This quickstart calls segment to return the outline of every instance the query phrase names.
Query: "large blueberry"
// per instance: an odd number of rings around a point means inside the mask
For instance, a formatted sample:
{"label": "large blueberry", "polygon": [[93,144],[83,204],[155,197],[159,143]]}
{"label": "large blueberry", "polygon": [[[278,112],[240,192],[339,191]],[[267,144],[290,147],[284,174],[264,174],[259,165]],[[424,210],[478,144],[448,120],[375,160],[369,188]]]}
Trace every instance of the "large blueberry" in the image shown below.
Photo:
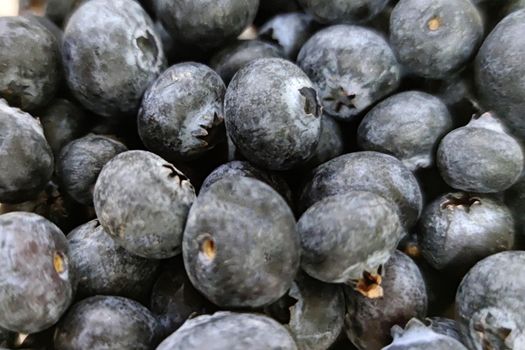
{"label": "large blueberry", "polygon": [[348,23],[365,22],[371,19],[380,13],[385,8],[389,1],[390,0],[299,0],[300,3],[306,11],[314,16],[316,20],[322,23],[339,23],[343,22]]}

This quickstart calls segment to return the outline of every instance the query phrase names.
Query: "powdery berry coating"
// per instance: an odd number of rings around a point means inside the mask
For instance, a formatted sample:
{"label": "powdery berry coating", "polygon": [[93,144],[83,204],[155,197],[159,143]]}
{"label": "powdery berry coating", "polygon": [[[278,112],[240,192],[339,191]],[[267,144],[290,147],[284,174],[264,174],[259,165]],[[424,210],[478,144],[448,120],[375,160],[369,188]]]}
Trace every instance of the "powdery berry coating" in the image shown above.
{"label": "powdery berry coating", "polygon": [[321,23],[350,23],[365,22],[376,16],[385,8],[389,1],[387,0],[299,0],[299,2],[306,11],[315,17],[315,19]]}
{"label": "powdery berry coating", "polygon": [[456,309],[462,335],[466,345],[472,349],[490,348],[495,349],[525,349],[525,333],[523,329],[525,322],[525,315],[522,311],[525,306],[523,296],[525,292],[525,251],[510,251],[493,255],[477,263],[465,276],[458,289],[456,299]]}
{"label": "powdery berry coating", "polygon": [[398,206],[400,219],[407,228],[415,224],[422,210],[422,194],[417,181],[413,174],[397,159],[391,156],[376,152],[356,152],[337,157],[315,168],[308,183],[304,186],[299,203],[303,211],[318,201],[330,196],[338,194],[343,194],[350,191],[368,191],[377,194],[394,203]]}
{"label": "powdery berry coating", "polygon": [[300,247],[293,214],[283,198],[267,184],[251,178],[243,177],[222,178],[197,198],[190,211],[183,237],[183,255],[185,267],[192,284],[212,302],[223,307],[260,307],[274,302],[286,293],[290,287],[299,267]]}
{"label": "powdery berry coating", "polygon": [[483,24],[481,16],[475,5],[470,0],[400,0],[392,12],[390,19],[390,42],[400,62],[410,71],[422,77],[434,79],[443,79],[462,68],[475,53],[483,38]]}
{"label": "powdery berry coating", "polygon": [[138,109],[142,95],[148,86],[164,68],[166,64],[161,42],[156,33],[152,21],[136,1],[128,0],[92,0],[83,4],[70,18],[64,32],[62,56],[68,85],[75,97],[88,109],[102,116],[111,117],[121,114],[135,114]]}
{"label": "powdery berry coating", "polygon": [[137,302],[126,298],[111,296],[96,296],[84,300],[72,306],[56,328],[54,338],[55,350],[87,350],[91,349],[110,350],[125,350],[129,349],[146,350],[153,349],[156,344],[156,332],[158,324],[156,320],[149,310]]}
{"label": "powdery berry coating", "polygon": [[207,66],[197,63],[181,63],[173,66],[163,72],[160,76],[146,91],[138,114],[138,130],[140,137],[148,149],[169,159],[189,159],[201,156],[226,138],[224,126],[223,101],[226,88],[219,75]]}
{"label": "powdery berry coating", "polygon": [[495,110],[505,121],[521,138],[525,140],[525,118],[524,114],[525,106],[525,66],[522,61],[525,53],[525,9],[522,9],[511,14],[501,21],[486,38],[477,55],[474,66],[476,85],[481,96],[481,102],[488,108]]}
{"label": "powdery berry coating", "polygon": [[382,152],[393,155],[402,161],[409,169],[413,171],[419,168],[431,167],[434,162],[434,153],[441,138],[453,127],[452,118],[445,104],[438,98],[424,92],[410,91],[394,95],[384,100],[377,105],[365,116],[358,129],[358,141],[361,148],[365,150]]}
{"label": "powdery berry coating", "polygon": [[303,270],[316,279],[329,283],[344,283],[355,286],[366,274],[375,275],[380,274],[381,267],[390,257],[404,233],[395,204],[374,193],[368,192],[349,191],[345,194],[330,196],[314,204],[303,214],[298,222],[297,227],[301,239],[302,253],[301,266]]}
{"label": "powdery berry coating", "polygon": [[394,338],[393,342],[389,345],[383,348],[382,350],[426,350],[430,349],[435,350],[467,350],[467,348],[454,338],[436,332],[416,318],[414,318],[409,321],[404,329],[398,326],[394,326],[392,329],[392,334]]}
{"label": "powdery berry coating", "polygon": [[315,88],[310,80],[299,68],[290,62],[282,59],[274,58],[270,59],[259,59],[246,66],[238,72],[228,86],[225,101],[226,126],[228,134],[239,151],[252,163],[271,170],[287,170],[305,162],[314,152],[319,140],[321,129],[321,109]]}
{"label": "powdery berry coating", "polygon": [[62,187],[70,196],[78,202],[89,206],[93,206],[93,193],[95,184],[99,174],[105,164],[118,154],[128,150],[125,145],[109,137],[100,135],[90,134],[81,138],[75,140],[66,145],[62,150],[59,155],[56,167],[56,171]]}
{"label": "powdery berry coating", "polygon": [[13,212],[6,214],[0,215],[0,258],[4,264],[0,270],[0,327],[19,333],[35,333],[50,327],[56,323],[67,309],[73,298],[75,286],[75,279],[74,272],[70,265],[67,240],[61,230],[52,223],[38,215],[25,212]]}
{"label": "powdery berry coating", "polygon": [[27,17],[16,16],[18,17],[0,17],[0,24],[0,97],[5,98],[11,106],[18,107],[28,111],[46,105],[53,96],[58,88],[62,75],[61,71],[59,47],[55,36],[35,19]]}
{"label": "powdery berry coating", "polygon": [[299,53],[297,63],[305,72],[316,86],[325,112],[343,121],[350,120],[377,101],[396,90],[400,82],[400,68],[388,43],[381,35],[372,30],[363,27],[347,25],[335,25],[319,31],[306,42]]}
{"label": "powdery berry coating", "polygon": [[379,349],[391,342],[390,330],[392,326],[397,325],[402,326],[413,317],[421,318],[425,316],[427,308],[427,293],[424,280],[416,264],[408,256],[396,250],[384,268],[382,285],[384,292],[383,297],[374,299],[368,298],[349,287],[345,287],[346,303],[346,316],[345,329],[349,338],[356,347],[361,350],[372,350]]}
{"label": "powdery berry coating", "polygon": [[117,244],[104,230],[97,220],[93,220],[74,229],[68,236],[70,263],[75,272],[78,282],[77,293],[82,296],[107,295],[121,296],[138,299],[145,296],[149,293],[154,281],[154,277],[158,267],[158,261],[146,259],[133,255]]}
{"label": "powdery berry coating", "polygon": [[423,255],[428,263],[437,269],[452,268],[466,271],[478,261],[488,256],[501,251],[513,249],[515,238],[515,225],[511,212],[501,201],[486,195],[479,195],[463,193],[450,193],[441,196],[429,204],[422,215],[420,223],[419,240]]}
{"label": "powdery berry coating", "polygon": [[120,245],[133,254],[150,259],[162,259],[174,256],[180,253],[182,236],[187,215],[195,197],[194,189],[187,178],[171,164],[154,154],[146,151],[129,151],[120,154],[107,163],[102,170],[96,183],[93,197],[95,209],[98,218],[105,231]]}
{"label": "powdery berry coating", "polygon": [[289,350],[294,350],[298,349],[292,337],[284,327],[269,317],[255,314],[247,314],[227,312],[218,312],[212,315],[204,315],[189,320],[178,330],[161,343],[156,350],[198,350],[202,349],[215,350],[227,349],[232,350],[266,350],[270,349]]}
{"label": "powdery berry coating", "polygon": [[52,151],[45,138],[40,122],[28,114],[16,108],[9,107],[5,101],[0,98],[0,202],[13,203],[20,203],[34,198],[45,186],[50,179],[53,172],[54,162]]}
{"label": "powdery berry coating", "polygon": [[490,193],[501,192],[512,186],[518,179],[524,166],[524,155],[520,144],[506,132],[499,120],[489,113],[485,113],[480,118],[475,118],[467,125],[451,132],[442,139],[437,152],[437,162],[441,175],[448,185],[458,190],[482,193]]}
{"label": "powdery berry coating", "polygon": [[259,0],[222,0],[218,1],[200,0],[180,0],[176,2],[169,0],[155,0],[157,14],[165,27],[172,36],[174,40],[207,49],[220,46],[225,42],[236,38],[246,27],[250,25],[255,17],[259,4]]}

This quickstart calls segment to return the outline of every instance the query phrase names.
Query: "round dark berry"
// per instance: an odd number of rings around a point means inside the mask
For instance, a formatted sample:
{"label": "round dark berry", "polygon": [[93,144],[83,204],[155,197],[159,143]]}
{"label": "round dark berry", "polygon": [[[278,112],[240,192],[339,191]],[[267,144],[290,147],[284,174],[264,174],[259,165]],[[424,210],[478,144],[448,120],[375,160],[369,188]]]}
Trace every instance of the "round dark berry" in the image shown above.
{"label": "round dark berry", "polygon": [[299,2],[307,12],[313,15],[318,22],[325,23],[348,23],[365,22],[371,19],[380,13],[385,8],[389,1],[390,0],[299,0]]}
{"label": "round dark berry", "polygon": [[432,317],[430,318],[426,318],[425,322],[430,329],[435,332],[456,339],[457,341],[462,342],[461,334],[459,329],[459,325],[456,320],[440,317]]}

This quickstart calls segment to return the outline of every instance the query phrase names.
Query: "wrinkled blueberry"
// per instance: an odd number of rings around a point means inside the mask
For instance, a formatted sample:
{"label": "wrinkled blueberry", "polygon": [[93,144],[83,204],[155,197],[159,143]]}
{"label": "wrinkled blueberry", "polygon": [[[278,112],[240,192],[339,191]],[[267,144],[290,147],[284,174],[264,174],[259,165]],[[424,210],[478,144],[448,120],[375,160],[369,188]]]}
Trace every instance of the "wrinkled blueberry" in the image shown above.
{"label": "wrinkled blueberry", "polygon": [[345,326],[346,333],[354,345],[360,350],[375,350],[387,345],[391,341],[390,330],[393,325],[404,326],[407,321],[414,317],[424,317],[427,309],[427,294],[423,278],[416,264],[408,256],[396,250],[384,267],[382,285],[384,293],[381,298],[368,298],[349,287],[345,287],[346,303],[347,312]]}
{"label": "wrinkled blueberry", "polygon": [[23,212],[14,212],[0,215],[0,258],[4,264],[0,272],[0,279],[2,287],[0,293],[0,327],[16,332],[25,333],[34,333],[45,329],[56,323],[68,307],[73,297],[75,286],[75,277],[70,265],[67,240],[61,230],[52,223],[39,215]]}
{"label": "wrinkled blueberry", "polygon": [[358,129],[358,138],[361,148],[365,150],[382,152],[396,156],[411,170],[432,166],[434,162],[434,153],[440,140],[452,127],[452,119],[445,104],[435,97],[426,93],[415,91],[410,91],[397,94],[384,100],[376,106],[365,116]]}
{"label": "wrinkled blueberry", "polygon": [[225,102],[226,127],[228,133],[238,150],[249,160],[255,164],[271,170],[286,170],[305,162],[313,154],[318,143],[321,129],[321,107],[311,80],[295,65],[282,59],[270,58],[257,60],[246,66],[237,73],[229,85],[226,93]]}
{"label": "wrinkled blueberry", "polygon": [[297,62],[317,87],[323,107],[325,112],[341,120],[350,120],[377,101],[396,90],[400,82],[400,68],[393,53],[385,39],[379,34],[372,30],[363,27],[347,25],[337,25],[321,30],[311,37],[300,50]]}
{"label": "wrinkled blueberry", "polygon": [[164,68],[165,59],[161,43],[154,29],[152,21],[137,2],[130,0],[91,0],[82,5],[71,17],[65,29],[62,54],[66,76],[69,87],[77,99],[87,108],[100,115],[108,117],[124,114],[135,114],[138,109],[143,92]]}
{"label": "wrinkled blueberry", "polygon": [[156,333],[158,324],[153,315],[143,306],[137,302],[126,298],[111,296],[96,296],[84,300],[72,306],[57,327],[54,337],[55,350],[88,350],[92,349],[109,350],[126,350],[130,349],[145,350],[152,349],[157,344]]}
{"label": "wrinkled blueberry", "polygon": [[299,2],[307,12],[313,15],[318,22],[325,23],[348,23],[365,22],[371,19],[380,13],[385,8],[389,1],[390,0],[299,0]]}
{"label": "wrinkled blueberry", "polygon": [[518,179],[524,166],[524,155],[519,143],[506,132],[502,123],[490,113],[486,113],[479,117],[474,117],[468,125],[452,131],[443,138],[439,146],[437,154],[437,162],[442,178],[452,187],[459,190],[483,193],[492,193],[504,191],[513,185]]}
{"label": "wrinkled blueberry", "polygon": [[215,304],[225,307],[259,307],[272,303],[284,295],[291,285],[299,266],[300,247],[293,214],[283,198],[266,183],[247,177],[230,177],[216,182],[197,198],[190,211],[183,237],[183,253],[185,268],[194,286]]}
{"label": "wrinkled blueberry", "polygon": [[291,350],[297,350],[296,344],[288,331],[282,326],[271,318],[262,315],[225,312],[218,312],[212,315],[206,315],[197,317],[188,321],[174,333],[163,341],[156,350],[199,350],[203,349],[214,350],[221,350],[225,349],[234,350],[266,350],[270,349]]}
{"label": "wrinkled blueberry", "polygon": [[95,209],[98,218],[107,233],[120,245],[133,254],[147,258],[158,259],[168,258],[180,253],[183,230],[190,207],[195,197],[194,189],[184,174],[155,154],[144,151],[128,151],[118,155],[106,164],[102,170],[96,183],[93,196]]}
{"label": "wrinkled blueberry", "polygon": [[40,122],[28,114],[16,108],[9,107],[4,100],[0,99],[0,202],[15,203],[26,201],[35,197],[45,186],[50,179],[53,172],[54,162],[52,151],[45,138]]}
{"label": "wrinkled blueberry", "polygon": [[215,147],[217,143],[225,140],[225,135],[223,111],[223,100],[226,88],[219,75],[207,66],[197,63],[182,63],[173,66],[166,70],[148,89],[145,93],[138,116],[138,131],[141,138],[147,148],[169,159],[177,158],[188,159],[198,157]]}

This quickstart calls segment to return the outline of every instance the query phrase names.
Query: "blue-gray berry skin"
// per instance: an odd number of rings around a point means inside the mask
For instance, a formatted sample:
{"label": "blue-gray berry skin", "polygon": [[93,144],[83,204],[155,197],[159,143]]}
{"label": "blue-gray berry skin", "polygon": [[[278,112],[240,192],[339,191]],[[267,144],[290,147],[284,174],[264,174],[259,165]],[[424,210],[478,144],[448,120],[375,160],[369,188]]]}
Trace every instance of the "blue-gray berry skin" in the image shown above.
{"label": "blue-gray berry skin", "polygon": [[53,172],[54,162],[52,151],[45,138],[42,127],[39,121],[21,110],[9,106],[4,100],[0,99],[0,202],[11,203],[18,203],[32,199],[42,190],[50,179]]}
{"label": "blue-gray berry skin", "polygon": [[292,193],[290,188],[284,179],[279,174],[258,168],[246,161],[231,161],[220,166],[208,175],[201,186],[199,194],[206,192],[212,185],[223,178],[238,177],[247,177],[259,180],[269,185],[281,195],[288,203],[292,203]]}
{"label": "blue-gray berry skin", "polygon": [[148,294],[154,281],[156,271],[159,265],[158,260],[150,260],[133,255],[118,245],[104,230],[97,220],[93,220],[78,227],[68,234],[70,264],[74,270],[78,282],[77,293],[83,297],[98,295],[109,295],[122,296],[140,300]]}
{"label": "blue-gray berry skin", "polygon": [[269,306],[267,312],[277,320],[283,323],[290,332],[295,340],[299,350],[326,350],[336,341],[343,327],[345,308],[345,303],[343,291],[341,285],[323,283],[312,278],[303,273],[299,273],[287,294],[277,302]]}
{"label": "blue-gray berry skin", "polygon": [[283,198],[267,184],[251,178],[243,177],[222,178],[196,199],[190,211],[183,237],[183,255],[185,268],[193,285],[210,300],[221,307],[261,307],[276,301],[289,289],[297,272],[300,261],[300,246],[293,214]]}
{"label": "blue-gray berry skin", "polygon": [[345,142],[342,125],[332,117],[324,113],[321,119],[321,132],[319,142],[314,153],[307,162],[307,167],[316,167],[344,153],[345,146]]}
{"label": "blue-gray berry skin", "polygon": [[425,322],[430,329],[435,332],[455,339],[460,342],[462,342],[461,334],[459,329],[459,325],[456,320],[440,317],[432,317],[430,318],[426,318]]}
{"label": "blue-gray berry skin", "polygon": [[422,210],[422,194],[415,176],[397,159],[392,156],[376,152],[365,151],[346,154],[333,159],[315,168],[307,184],[303,188],[299,204],[302,212],[315,203],[329,196],[345,193],[351,191],[367,191],[375,193],[397,204],[401,220],[406,227],[410,227],[415,224]]}
{"label": "blue-gray berry skin", "polygon": [[321,23],[356,23],[365,22],[371,19],[380,13],[385,8],[389,1],[390,0],[305,0],[299,0],[299,2],[307,13],[309,13],[316,18],[315,19]]}
{"label": "blue-gray berry skin", "polygon": [[171,257],[180,253],[183,230],[190,207],[195,197],[194,188],[183,173],[160,157],[152,153],[144,151],[128,151],[118,155],[105,165],[100,174],[96,183],[93,196],[95,209],[98,218],[105,231],[120,245],[131,253],[142,257],[154,259],[162,259]]}
{"label": "blue-gray berry skin", "polygon": [[68,244],[65,236],[59,228],[41,216],[25,212],[14,212],[0,215],[0,257],[4,264],[0,272],[0,327],[16,332],[25,333],[35,333],[50,327],[55,324],[66,310],[73,298],[75,286],[75,277],[69,261]]}
{"label": "blue-gray berry skin", "polygon": [[437,164],[444,180],[453,188],[464,191],[483,193],[494,193],[504,191],[513,185],[518,179],[524,166],[524,156],[523,151],[518,141],[508,134],[501,122],[490,113],[486,113],[479,117],[474,117],[468,125],[452,131],[443,138],[439,146],[437,154]]}
{"label": "blue-gray berry skin", "polygon": [[422,215],[420,222],[419,241],[421,245],[423,257],[434,267],[439,270],[449,268],[467,270],[478,261],[495,253],[513,248],[515,239],[515,228],[512,213],[503,202],[487,195],[478,195],[459,192],[446,194],[438,198],[428,205]]}
{"label": "blue-gray berry skin", "polygon": [[346,305],[345,330],[352,343],[360,350],[371,350],[380,349],[391,342],[390,330],[393,325],[404,326],[407,321],[414,317],[421,318],[426,315],[427,305],[427,294],[423,278],[416,264],[407,256],[397,250],[384,267],[382,285],[384,293],[381,298],[368,298],[349,287],[345,287]]}
{"label": "blue-gray berry skin", "polygon": [[138,130],[140,137],[147,148],[156,153],[170,159],[192,159],[200,156],[212,149],[220,142],[225,140],[225,135],[223,111],[223,101],[226,88],[220,76],[211,69],[203,64],[190,62],[177,64],[171,67],[161,74],[157,80],[146,90],[138,116]]}
{"label": "blue-gray berry skin", "polygon": [[45,108],[37,113],[42,125],[45,136],[55,156],[58,157],[61,149],[71,141],[81,136],[87,129],[87,115],[83,110],[68,100],[59,98],[55,100]]}
{"label": "blue-gray berry skin", "polygon": [[379,100],[397,89],[400,82],[400,68],[388,43],[381,35],[373,30],[358,26],[346,25],[337,25],[329,27],[318,32],[309,39],[300,50],[297,60],[298,65],[303,69],[317,87],[323,107],[325,112],[343,121],[348,121]]}
{"label": "blue-gray berry skin", "polygon": [[411,170],[429,167],[434,164],[434,153],[440,140],[453,126],[452,118],[448,111],[447,106],[438,98],[426,93],[417,91],[410,91],[397,94],[384,100],[377,105],[365,116],[358,129],[358,141],[361,148],[365,150],[382,152],[396,156]]}
{"label": "blue-gray berry skin", "polygon": [[454,338],[435,331],[416,318],[414,318],[409,321],[404,329],[399,326],[394,326],[392,329],[393,342],[389,345],[383,348],[382,350],[426,350],[430,349],[435,350],[468,350],[461,342]]}
{"label": "blue-gray berry skin", "polygon": [[481,16],[475,5],[470,0],[400,0],[392,12],[390,19],[390,42],[395,51],[400,63],[404,65],[410,72],[426,78],[437,79],[447,78],[450,74],[460,70],[475,53],[483,38],[483,24]]}
{"label": "blue-gray berry skin", "polygon": [[465,276],[459,287],[456,298],[456,310],[461,331],[466,345],[471,349],[521,349],[525,347],[525,333],[523,329],[525,322],[525,315],[522,311],[525,306],[525,302],[523,296],[525,292],[525,251],[510,251],[493,255],[477,263]]}
{"label": "blue-gray berry skin", "polygon": [[272,43],[265,42],[260,40],[239,40],[227,46],[212,56],[210,60],[210,66],[219,74],[226,84],[228,84],[236,73],[242,68],[256,59],[267,58],[281,58],[283,54],[282,50],[277,46]]}
{"label": "blue-gray berry skin", "polygon": [[254,61],[237,72],[227,89],[225,101],[226,129],[236,147],[248,160],[257,165],[272,170],[288,170],[307,161],[314,152],[319,140],[321,129],[321,107],[313,84],[303,71],[292,63],[283,59],[268,58]]}
{"label": "blue-gray berry skin", "polygon": [[39,107],[43,107],[54,95],[62,78],[61,71],[59,47],[56,39],[51,32],[39,23],[36,19],[17,16],[18,17],[4,17],[0,18],[0,68],[0,97],[6,99],[10,105],[27,110],[32,110]]}
{"label": "blue-gray berry skin", "polygon": [[286,58],[294,61],[299,51],[303,45],[314,33],[318,27],[311,16],[300,12],[295,12],[293,13],[286,13],[277,15],[264,24],[259,30],[258,37],[262,40],[275,44],[281,48]]}
{"label": "blue-gray berry skin", "polygon": [[87,350],[91,349],[110,350],[126,350],[130,349],[145,350],[153,349],[157,343],[157,331],[158,323],[149,310],[137,302],[123,297],[107,296],[94,296],[73,305],[59,323],[54,336],[55,350]]}
{"label": "blue-gray berry skin", "polygon": [[203,349],[214,350],[298,350],[297,346],[292,337],[285,327],[272,319],[263,315],[226,312],[218,312],[212,315],[204,315],[189,320],[178,330],[161,343],[155,350],[199,350]]}
{"label": "blue-gray berry skin", "polygon": [[206,49],[217,47],[230,40],[234,39],[248,26],[253,22],[259,5],[259,0],[222,0],[218,1],[200,0],[185,0],[174,2],[170,0],[156,0],[156,7],[159,18],[174,40]]}
{"label": "blue-gray berry skin", "polygon": [[478,52],[474,66],[476,85],[481,97],[482,104],[496,112],[521,138],[525,140],[525,118],[523,114],[525,107],[525,65],[523,65],[523,57],[525,53],[525,37],[523,33],[525,29],[525,8],[511,14],[501,21],[488,36]]}
{"label": "blue-gray berry skin", "polygon": [[301,239],[302,253],[301,265],[302,269],[315,278],[328,283],[345,283],[353,286],[367,273],[373,275],[378,274],[383,264],[387,262],[403,235],[404,230],[398,216],[395,204],[372,192],[349,191],[344,194],[327,197],[311,206],[301,217],[296,226]]}
{"label": "blue-gray berry skin", "polygon": [[525,217],[524,213],[525,203],[525,177],[522,176],[520,180],[508,190],[505,194],[505,200],[507,204],[512,211],[514,215],[516,226],[517,233],[521,234],[521,239],[525,238]]}
{"label": "blue-gray berry skin", "polygon": [[104,0],[91,0],[82,5],[71,17],[65,29],[62,53],[67,82],[74,96],[88,109],[102,116],[113,117],[122,114],[135,114],[139,108],[140,100],[145,90],[163,70],[166,64],[161,42],[156,33],[152,21],[137,2],[130,0],[117,0],[108,2]]}
{"label": "blue-gray berry skin", "polygon": [[85,205],[93,206],[93,191],[98,176],[104,165],[118,154],[127,151],[126,146],[120,142],[106,136],[90,134],[81,138],[75,140],[66,145],[61,151],[57,161],[56,171],[63,189],[74,199],[78,202]]}

